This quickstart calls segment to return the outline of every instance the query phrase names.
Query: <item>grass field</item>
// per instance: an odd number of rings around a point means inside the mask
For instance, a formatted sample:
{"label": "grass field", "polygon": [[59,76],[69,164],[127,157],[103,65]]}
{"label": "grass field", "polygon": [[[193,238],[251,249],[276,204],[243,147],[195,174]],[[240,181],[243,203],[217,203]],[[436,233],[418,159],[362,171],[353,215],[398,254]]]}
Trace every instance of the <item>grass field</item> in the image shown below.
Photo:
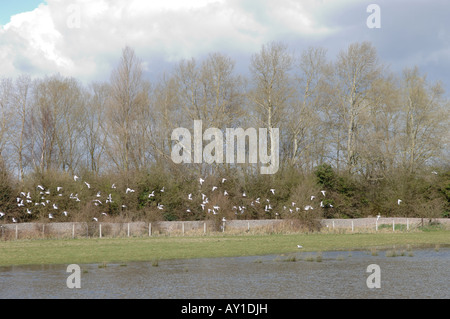
{"label": "grass field", "polygon": [[303,251],[329,251],[377,249],[405,248],[442,247],[450,246],[450,231],[437,230],[425,232],[373,233],[358,233],[350,234],[320,233],[308,234],[304,233],[292,234],[242,235],[218,235],[187,237],[147,237],[68,239],[19,240],[0,242],[0,266],[36,264],[71,264],[127,262],[136,261],[152,261],[174,259],[255,255],[281,254],[294,252],[298,251],[297,244],[303,245]]}

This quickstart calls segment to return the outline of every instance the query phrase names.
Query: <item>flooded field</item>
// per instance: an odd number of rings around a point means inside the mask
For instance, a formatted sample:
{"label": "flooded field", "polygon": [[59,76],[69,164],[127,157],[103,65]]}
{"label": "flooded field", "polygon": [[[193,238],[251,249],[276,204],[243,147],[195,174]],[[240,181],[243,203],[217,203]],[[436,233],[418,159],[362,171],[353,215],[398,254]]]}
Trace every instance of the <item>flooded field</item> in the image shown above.
{"label": "flooded field", "polygon": [[[198,299],[202,298],[259,299],[358,298],[421,298],[450,299],[450,280],[448,274],[450,263],[450,248],[426,249],[403,252],[381,251],[376,252],[360,251],[320,252],[301,252],[293,254],[226,258],[210,258],[127,263],[123,264],[81,264],[80,288],[67,288],[67,279],[72,273],[67,271],[67,265],[47,265],[0,267],[0,298],[77,299],[129,299]],[[380,288],[368,288],[367,280],[371,273],[367,271],[367,266],[377,264],[380,270]]]}

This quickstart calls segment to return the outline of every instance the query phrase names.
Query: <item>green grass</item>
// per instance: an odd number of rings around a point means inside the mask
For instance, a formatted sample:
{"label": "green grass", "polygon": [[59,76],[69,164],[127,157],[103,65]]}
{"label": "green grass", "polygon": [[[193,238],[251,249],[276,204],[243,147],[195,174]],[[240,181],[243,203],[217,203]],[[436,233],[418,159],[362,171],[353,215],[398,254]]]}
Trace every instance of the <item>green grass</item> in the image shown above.
{"label": "green grass", "polygon": [[[0,243],[0,266],[35,264],[72,264],[99,263],[103,266],[109,263],[124,263],[134,261],[154,261],[156,267],[158,260],[215,257],[250,256],[289,253],[303,251],[315,252],[320,251],[370,250],[373,246],[379,249],[404,246],[412,248],[429,247],[444,247],[449,245],[450,231],[434,231],[432,232],[366,233],[344,234],[323,233],[309,234],[302,233],[296,234],[248,235],[220,235],[189,237],[149,237],[78,239],[52,239],[5,241]],[[301,244],[304,248],[299,250],[296,244]]]}

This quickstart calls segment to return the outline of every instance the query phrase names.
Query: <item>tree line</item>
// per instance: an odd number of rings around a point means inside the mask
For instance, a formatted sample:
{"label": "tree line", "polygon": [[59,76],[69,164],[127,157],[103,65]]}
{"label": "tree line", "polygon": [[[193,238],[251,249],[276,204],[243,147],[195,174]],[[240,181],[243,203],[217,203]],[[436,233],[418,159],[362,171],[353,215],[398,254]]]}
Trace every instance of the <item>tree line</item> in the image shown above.
{"label": "tree line", "polygon": [[[99,187],[116,178],[119,183],[134,185],[138,188],[133,207],[136,216],[148,210],[155,212],[156,202],[147,198],[152,187],[163,187],[162,180],[170,188],[184,194],[170,199],[172,212],[167,212],[159,219],[190,219],[184,209],[184,195],[197,186],[191,182],[203,178],[234,180],[235,194],[245,190],[257,196],[267,184],[277,185],[279,200],[290,202],[326,187],[334,210],[322,210],[323,215],[353,217],[374,214],[396,214],[447,216],[449,211],[450,183],[448,164],[449,148],[449,104],[441,82],[432,82],[414,65],[396,74],[380,60],[374,46],[370,42],[352,43],[331,60],[325,48],[310,47],[295,55],[283,42],[272,42],[262,46],[259,52],[252,54],[247,74],[239,74],[235,69],[235,61],[221,53],[211,53],[205,59],[183,59],[153,82],[145,78],[143,62],[130,47],[125,47],[108,81],[84,85],[75,78],[56,75],[33,79],[28,75],[0,79],[0,159],[2,186],[1,210],[15,210],[15,198],[24,187],[30,189],[45,180],[49,186],[56,180],[66,179],[68,184],[74,174],[96,180]],[[278,128],[280,133],[280,170],[272,176],[260,176],[258,164],[175,164],[171,159],[173,130],[179,127],[192,128],[195,120],[202,120],[204,130],[211,126],[220,129],[243,127]],[[403,197],[404,208],[395,207],[397,197]],[[264,211],[251,216],[257,218],[272,216]],[[200,212],[194,219],[204,217]],[[116,215],[124,213],[116,208]]]}

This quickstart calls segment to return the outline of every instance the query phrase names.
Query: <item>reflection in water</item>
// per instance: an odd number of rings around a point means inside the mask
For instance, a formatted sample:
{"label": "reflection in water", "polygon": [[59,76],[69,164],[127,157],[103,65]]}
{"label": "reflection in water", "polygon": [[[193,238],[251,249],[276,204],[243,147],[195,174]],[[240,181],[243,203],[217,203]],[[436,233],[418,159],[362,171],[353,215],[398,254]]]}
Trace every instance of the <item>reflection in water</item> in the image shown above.
{"label": "reflection in water", "polygon": [[[342,298],[421,298],[446,299],[450,298],[450,280],[448,274],[450,255],[450,249],[435,250],[422,250],[414,251],[412,256],[387,257],[382,251],[376,257],[366,252],[323,252],[321,262],[314,258],[317,254],[304,252],[288,255],[280,255],[159,261],[157,266],[151,262],[144,262],[121,264],[109,264],[104,267],[98,264],[81,265],[81,289],[68,289],[65,282],[70,274],[66,272],[66,265],[17,266],[0,268],[0,298],[65,298],[124,298],[173,299],[219,298],[242,299],[254,298],[263,299]],[[369,289],[366,284],[367,277],[371,274],[365,271],[370,264],[378,264],[381,270],[381,289]]]}

